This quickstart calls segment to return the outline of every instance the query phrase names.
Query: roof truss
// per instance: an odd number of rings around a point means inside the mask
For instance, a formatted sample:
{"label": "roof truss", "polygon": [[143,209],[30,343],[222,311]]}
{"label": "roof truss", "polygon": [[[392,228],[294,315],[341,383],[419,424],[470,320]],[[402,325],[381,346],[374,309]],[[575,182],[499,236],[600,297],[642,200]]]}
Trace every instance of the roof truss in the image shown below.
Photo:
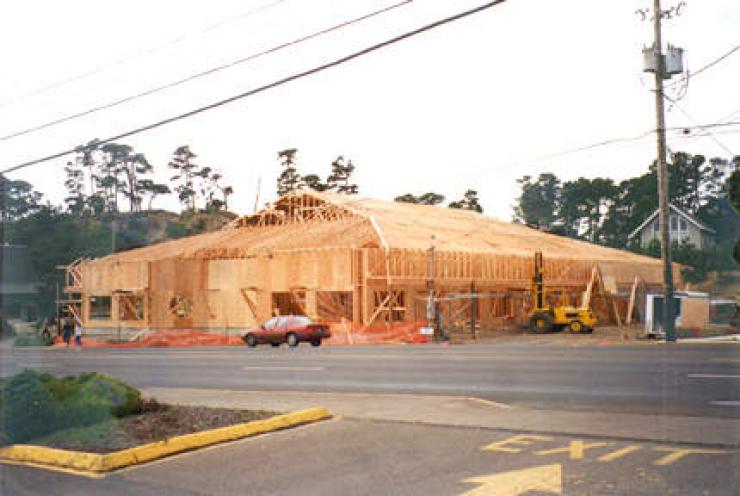
{"label": "roof truss", "polygon": [[303,224],[315,222],[328,222],[350,218],[357,218],[356,214],[348,209],[335,205],[309,194],[299,193],[284,196],[258,213],[241,217],[229,224],[228,228],[241,228],[277,226],[292,224]]}

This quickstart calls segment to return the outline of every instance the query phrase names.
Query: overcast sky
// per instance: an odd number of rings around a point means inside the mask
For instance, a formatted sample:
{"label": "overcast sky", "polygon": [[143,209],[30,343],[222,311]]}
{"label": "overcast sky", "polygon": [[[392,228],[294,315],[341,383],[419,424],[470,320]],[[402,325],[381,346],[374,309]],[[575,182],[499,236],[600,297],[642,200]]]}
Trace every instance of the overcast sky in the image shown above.
{"label": "overcast sky", "polygon": [[[641,46],[652,39],[650,22],[641,22],[634,10],[648,7],[649,0],[511,0],[499,6],[325,72],[123,141],[147,155],[162,179],[169,177],[166,165],[174,148],[187,143],[204,164],[221,170],[236,192],[230,201],[238,214],[252,211],[258,179],[262,178],[261,203],[274,197],[278,149],[297,147],[300,173],[328,174],[331,161],[340,154],[353,159],[361,195],[389,199],[404,193],[440,192],[455,201],[468,187],[478,190],[486,213],[509,220],[517,192],[516,177],[550,171],[562,178],[606,176],[618,180],[643,173],[655,156],[654,137],[542,160],[543,156],[606,140],[638,135],[654,127],[652,79],[642,72]],[[86,0],[4,2],[0,8],[0,136],[176,80],[393,4],[400,0],[218,0],[209,2],[132,0],[117,3]],[[0,143],[0,169],[96,139],[103,138],[222,99],[325,62],[445,16],[482,4],[484,0],[416,0],[392,11],[300,45],[136,101],[37,132]],[[665,23],[665,40],[686,49],[688,68],[696,70],[740,43],[740,7],[737,0],[687,0],[683,15]],[[691,79],[685,96],[676,107],[667,114],[669,127],[740,119],[740,52]],[[740,127],[718,128],[714,139],[669,133],[670,148],[726,158],[740,153]],[[28,168],[10,177],[27,179],[56,203],[62,202],[65,158]],[[39,88],[89,72],[95,73],[30,97]],[[176,204],[162,201],[154,206],[176,208]],[[664,0],[665,8],[679,3]]]}

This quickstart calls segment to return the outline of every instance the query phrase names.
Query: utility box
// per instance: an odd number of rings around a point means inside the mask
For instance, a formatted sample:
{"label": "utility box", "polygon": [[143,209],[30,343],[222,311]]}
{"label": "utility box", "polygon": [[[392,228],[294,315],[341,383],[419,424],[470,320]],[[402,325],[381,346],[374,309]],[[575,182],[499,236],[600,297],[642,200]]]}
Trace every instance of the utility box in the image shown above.
{"label": "utility box", "polygon": [[[706,293],[686,291],[675,291],[673,295],[674,301],[673,308],[675,329],[687,332],[695,333],[699,332],[709,324],[710,304],[709,295]],[[646,294],[645,331],[646,335],[661,338],[665,337],[663,326],[664,294]]]}
{"label": "utility box", "polygon": [[[663,79],[669,79],[674,75],[683,73],[683,59],[684,49],[668,45],[667,51],[663,55],[664,72]],[[655,73],[657,69],[656,65],[655,48],[651,46],[643,48],[643,56],[644,72]]]}

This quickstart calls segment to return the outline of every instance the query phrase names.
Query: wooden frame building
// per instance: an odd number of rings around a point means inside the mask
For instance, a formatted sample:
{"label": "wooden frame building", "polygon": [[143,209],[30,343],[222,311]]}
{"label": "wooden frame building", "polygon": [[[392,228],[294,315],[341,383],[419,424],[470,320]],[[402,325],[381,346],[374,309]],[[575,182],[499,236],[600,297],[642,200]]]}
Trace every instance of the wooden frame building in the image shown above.
{"label": "wooden frame building", "polygon": [[[239,218],[219,231],[183,238],[91,260],[79,260],[66,268],[68,303],[79,322],[93,334],[133,333],[146,329],[202,329],[218,332],[245,328],[277,314],[301,313],[355,330],[425,322],[429,295],[432,290],[447,327],[491,329],[524,323],[530,305],[529,290],[535,250],[544,252],[546,286],[560,289],[559,297],[577,299],[587,288],[590,295],[598,285],[604,298],[634,293],[634,285],[659,287],[661,280],[661,261],[542,232],[520,225],[498,221],[478,213],[439,207],[414,205],[315,192],[300,192],[283,197],[261,212]],[[600,309],[601,318],[617,319],[627,305],[604,299]]]}

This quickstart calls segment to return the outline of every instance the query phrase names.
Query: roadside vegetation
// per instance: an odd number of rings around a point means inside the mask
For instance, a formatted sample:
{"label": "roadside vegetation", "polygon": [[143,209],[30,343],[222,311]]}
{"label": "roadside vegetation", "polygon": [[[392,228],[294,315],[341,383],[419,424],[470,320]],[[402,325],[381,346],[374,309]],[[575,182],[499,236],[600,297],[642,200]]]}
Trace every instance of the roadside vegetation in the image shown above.
{"label": "roadside vegetation", "polygon": [[[580,178],[570,181],[562,181],[553,173],[543,173],[536,177],[525,176],[518,180],[521,192],[516,202],[514,220],[545,231],[602,245],[631,251],[660,258],[660,244],[658,240],[645,247],[640,247],[636,240],[629,240],[630,233],[643,223],[658,207],[656,167],[654,163],[646,174],[616,182],[609,178]],[[688,282],[704,281],[711,272],[731,272],[736,270],[740,261],[740,174],[740,155],[731,159],[713,158],[681,152],[674,152],[668,166],[671,203],[696,218],[715,232],[715,245],[700,250],[689,243],[674,243],[672,250],[673,260],[688,267],[684,276]]]}
{"label": "roadside vegetation", "polygon": [[[237,216],[228,210],[232,189],[215,167],[199,165],[197,155],[186,145],[178,147],[165,167],[172,174],[166,185],[152,178],[155,168],[143,154],[124,144],[111,143],[103,144],[93,140],[77,149],[77,155],[65,165],[67,194],[63,205],[53,205],[28,182],[0,177],[0,194],[3,198],[2,218],[4,242],[28,246],[32,268],[40,284],[39,315],[49,317],[53,315],[57,289],[64,286],[63,273],[56,267],[67,265],[79,258],[94,258],[155,243],[219,229]],[[550,172],[535,177],[525,176],[518,181],[522,192],[516,201],[514,221],[555,234],[658,257],[661,249],[657,241],[643,248],[627,238],[657,207],[656,172],[653,164],[648,173],[616,183],[610,178],[581,178],[564,182]],[[740,215],[738,211],[740,184],[740,157],[707,159],[703,156],[677,152],[672,154],[669,167],[671,202],[717,232],[715,246],[701,250],[687,243],[673,246],[673,260],[688,267],[685,279],[696,284],[715,272],[732,274],[740,260]],[[354,180],[356,166],[352,160],[341,155],[331,162],[327,175],[300,172],[297,148],[288,148],[277,153],[279,173],[275,190],[279,197],[301,188],[350,195],[358,194],[360,188]],[[423,193],[407,193],[394,198],[399,202],[430,205],[445,205],[445,195],[431,191]],[[447,207],[483,212],[477,191],[470,189],[460,199],[448,202]],[[154,208],[155,202],[174,194],[181,207],[179,213]]]}
{"label": "roadside vegetation", "polygon": [[106,453],[168,438],[174,436],[266,418],[276,414],[270,412],[165,405],[150,399],[144,399],[138,390],[114,378],[98,373],[87,373],[59,378],[32,370],[25,370],[4,380],[0,379],[0,444],[6,445],[22,443],[89,452]]}

